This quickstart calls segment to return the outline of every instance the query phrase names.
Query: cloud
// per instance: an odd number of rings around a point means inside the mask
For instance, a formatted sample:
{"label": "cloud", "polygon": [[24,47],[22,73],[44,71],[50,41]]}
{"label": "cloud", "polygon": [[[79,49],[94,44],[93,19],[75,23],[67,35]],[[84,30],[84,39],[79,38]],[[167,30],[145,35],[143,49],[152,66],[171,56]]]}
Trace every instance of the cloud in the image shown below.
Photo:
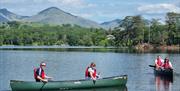
{"label": "cloud", "polygon": [[162,4],[155,4],[143,5],[137,8],[138,11],[143,13],[152,14],[160,14],[170,12],[174,12],[179,13],[180,11],[180,7],[176,6],[177,5],[164,3]]}
{"label": "cloud", "polygon": [[81,0],[48,0],[49,2],[54,3],[59,3],[65,5],[79,5],[83,4],[83,1]]}
{"label": "cloud", "polygon": [[80,8],[88,7],[92,7],[96,5],[93,4],[91,4],[84,2],[86,1],[80,0],[47,0],[48,2],[58,5],[66,7]]}
{"label": "cloud", "polygon": [[28,0],[0,0],[0,4],[3,4],[1,5],[6,4],[26,4],[30,3],[42,5],[43,4],[49,4],[59,6],[75,8],[82,8],[91,7],[95,7],[96,5],[97,4],[88,3],[83,0],[30,0],[32,1]]}
{"label": "cloud", "polygon": [[78,13],[80,14],[74,14],[88,19],[89,18],[91,18],[95,16],[92,14],[82,13]]}
{"label": "cloud", "polygon": [[42,3],[44,1],[42,0],[32,0],[33,2],[38,3]]}
{"label": "cloud", "polygon": [[27,0],[0,0],[0,4],[4,4],[15,3],[25,2]]}

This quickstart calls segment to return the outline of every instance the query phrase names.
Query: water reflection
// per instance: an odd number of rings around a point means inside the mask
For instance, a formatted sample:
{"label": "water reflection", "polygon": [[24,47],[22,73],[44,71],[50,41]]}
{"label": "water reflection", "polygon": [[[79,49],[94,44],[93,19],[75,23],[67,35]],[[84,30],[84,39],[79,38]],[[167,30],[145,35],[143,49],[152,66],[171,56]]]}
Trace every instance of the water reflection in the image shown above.
{"label": "water reflection", "polygon": [[128,91],[127,87],[125,86],[119,86],[121,87],[117,86],[119,87],[109,87],[103,88],[99,88],[85,89],[81,89],[71,90],[67,90],[70,91]]}
{"label": "water reflection", "polygon": [[156,91],[172,91],[172,89],[173,77],[169,77],[160,75],[155,75]]}
{"label": "water reflection", "polygon": [[[98,88],[84,89],[79,89],[69,90],[65,89],[59,90],[39,90],[42,91],[128,91],[127,86],[115,86],[117,87],[112,87]],[[8,91],[8,90],[7,89],[7,91]],[[10,90],[9,89],[9,91],[10,91]]]}

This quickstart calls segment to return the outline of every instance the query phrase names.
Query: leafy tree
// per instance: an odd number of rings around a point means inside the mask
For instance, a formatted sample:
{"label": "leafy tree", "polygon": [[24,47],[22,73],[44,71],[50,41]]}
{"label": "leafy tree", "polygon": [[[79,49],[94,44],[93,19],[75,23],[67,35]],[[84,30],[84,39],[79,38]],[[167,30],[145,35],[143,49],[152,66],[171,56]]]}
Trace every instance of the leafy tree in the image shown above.
{"label": "leafy tree", "polygon": [[166,40],[168,39],[167,32],[165,29],[165,26],[160,23],[159,20],[160,19],[152,19],[151,25],[150,30],[151,28],[150,36],[151,40],[149,41],[153,44],[158,44],[159,45],[166,44]]}
{"label": "leafy tree", "polygon": [[180,14],[171,12],[169,12],[168,14],[167,12],[166,19],[166,24],[168,32],[168,38],[169,36],[168,43],[169,45],[176,44],[178,44],[180,42],[175,40],[177,39],[175,38],[180,39],[179,37],[180,27]]}
{"label": "leafy tree", "polygon": [[[136,44],[141,43],[144,41],[144,38],[145,24],[141,16],[127,16],[119,26],[119,27],[114,30],[113,34],[116,38],[115,39],[115,45],[118,46],[127,46],[138,45]],[[125,30],[120,30],[123,28]]]}

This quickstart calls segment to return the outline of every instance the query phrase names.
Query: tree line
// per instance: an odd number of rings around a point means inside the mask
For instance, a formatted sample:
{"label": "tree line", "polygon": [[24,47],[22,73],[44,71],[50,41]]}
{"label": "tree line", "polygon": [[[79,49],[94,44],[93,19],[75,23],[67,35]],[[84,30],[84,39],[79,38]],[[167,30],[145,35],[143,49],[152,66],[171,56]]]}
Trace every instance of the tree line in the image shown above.
{"label": "tree line", "polygon": [[[113,29],[110,29],[107,31],[101,28],[100,29],[94,28],[87,28],[81,27],[77,25],[72,25],[68,24],[58,25],[40,24],[36,23],[26,23],[22,22],[14,21],[9,22],[0,24],[0,45],[60,45],[81,46],[134,46],[138,44],[144,43],[148,43],[154,45],[179,45],[180,41],[180,14],[171,12],[166,14],[166,20],[165,24],[163,24],[157,19],[153,19],[150,21],[145,20],[142,16],[139,15],[135,16],[126,16],[122,21],[119,26]],[[108,36],[111,35],[110,37]]]}
{"label": "tree line", "polygon": [[76,25],[64,24],[63,25],[53,26],[48,24],[44,24],[39,26],[35,26],[33,23],[32,27],[30,24],[24,24],[20,22],[14,21],[12,22],[8,22],[3,24],[0,29],[0,44],[3,45],[62,45],[79,46],[83,45],[84,46],[90,46],[94,45],[97,46],[104,46],[104,44],[103,44],[106,39],[106,35],[103,29],[88,28],[84,28]]}
{"label": "tree line", "polygon": [[171,12],[170,12],[166,14],[165,23],[166,24],[162,24],[159,19],[153,19],[150,21],[148,21],[144,19],[140,15],[136,16],[128,16],[123,19],[123,22],[117,27],[112,31],[109,31],[116,37],[114,41],[116,46],[133,46],[139,44],[146,43],[157,46],[166,45],[179,45],[180,43],[180,14]]}

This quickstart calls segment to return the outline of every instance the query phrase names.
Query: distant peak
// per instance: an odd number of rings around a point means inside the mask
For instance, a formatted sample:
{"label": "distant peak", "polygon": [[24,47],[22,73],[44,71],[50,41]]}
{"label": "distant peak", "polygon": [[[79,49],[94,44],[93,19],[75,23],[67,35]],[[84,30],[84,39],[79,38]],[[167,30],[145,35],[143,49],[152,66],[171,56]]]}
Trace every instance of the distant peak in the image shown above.
{"label": "distant peak", "polygon": [[41,12],[38,13],[40,14],[49,12],[53,12],[62,11],[62,10],[56,7],[50,7],[46,9],[41,11]]}
{"label": "distant peak", "polygon": [[5,15],[13,14],[15,14],[9,11],[5,8],[1,9],[0,8],[0,12]]}
{"label": "distant peak", "polygon": [[0,9],[0,11],[9,11],[5,8],[1,8],[3,9]]}
{"label": "distant peak", "polygon": [[50,7],[46,9],[56,9],[61,10],[59,8],[55,7]]}
{"label": "distant peak", "polygon": [[115,21],[121,21],[121,19],[114,19],[116,20],[112,20]]}

